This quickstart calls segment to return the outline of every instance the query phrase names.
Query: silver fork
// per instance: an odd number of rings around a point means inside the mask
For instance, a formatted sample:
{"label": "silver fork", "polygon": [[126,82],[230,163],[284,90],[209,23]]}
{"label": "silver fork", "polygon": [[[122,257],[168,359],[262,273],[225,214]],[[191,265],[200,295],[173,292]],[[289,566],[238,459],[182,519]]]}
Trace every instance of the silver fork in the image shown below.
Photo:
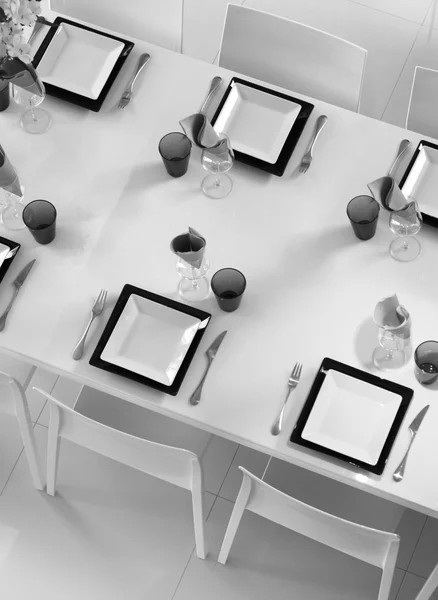
{"label": "silver fork", "polygon": [[135,70],[125,90],[122,95],[118,104],[118,108],[122,109],[127,106],[131,99],[133,92],[133,87],[136,80],[144,66],[146,65],[150,58],[150,54],[145,53],[140,56]]}
{"label": "silver fork", "polygon": [[302,363],[297,362],[288,380],[288,391],[278,416],[271,429],[271,434],[277,436],[280,432],[282,427],[282,423],[285,409],[291,391],[297,387],[300,380],[302,369]]}
{"label": "silver fork", "polygon": [[72,355],[74,360],[78,360],[82,357],[84,350],[85,343],[88,332],[94,319],[101,314],[105,306],[107,295],[107,290],[102,289],[99,294],[92,308],[91,315],[90,319],[84,331],[84,332],[74,350]]}
{"label": "silver fork", "polygon": [[312,151],[315,143],[321,131],[325,125],[327,121],[327,115],[321,115],[317,120],[312,140],[307,151],[302,158],[301,162],[295,171],[296,174],[304,174],[308,170],[313,159]]}

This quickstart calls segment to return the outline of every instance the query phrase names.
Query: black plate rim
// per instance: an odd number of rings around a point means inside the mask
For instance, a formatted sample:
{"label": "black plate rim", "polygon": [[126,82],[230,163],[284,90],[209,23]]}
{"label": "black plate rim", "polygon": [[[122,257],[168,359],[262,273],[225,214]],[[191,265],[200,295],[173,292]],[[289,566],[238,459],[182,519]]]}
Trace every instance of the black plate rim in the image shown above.
{"label": "black plate rim", "polygon": [[241,162],[278,176],[282,176],[286,168],[290,158],[300,138],[304,128],[315,106],[308,102],[258,84],[237,77],[233,77],[230,82],[211,121],[213,127],[232,89],[234,83],[239,83],[301,105],[301,109],[297,118],[293,124],[277,160],[276,163],[272,164],[244,153],[234,150],[235,158]]}
{"label": "black plate rim", "polygon": [[[438,150],[438,145],[433,143],[426,140],[421,140],[418,145],[405,172],[402,177],[399,186],[401,191],[405,183],[409,174],[413,167],[417,159],[422,146],[430,147]],[[427,214],[422,212],[423,222],[434,227],[438,227],[438,218]]]}
{"label": "black plate rim", "polygon": [[0,267],[0,282],[3,280],[7,272],[13,261],[17,255],[19,250],[22,246],[18,243],[13,241],[6,238],[0,237],[0,243],[10,248],[11,251],[14,250],[16,251],[9,257],[4,260]]}
{"label": "black plate rim", "polygon": [[[89,361],[90,365],[141,383],[158,390],[175,396],[178,392],[202,338],[209,324],[212,315],[202,310],[181,303],[168,298],[129,284],[125,284],[118,298],[102,334]],[[147,377],[106,361],[100,357],[118,321],[129,298],[133,294],[143,297],[152,301],[207,322],[205,326],[197,331],[172,384],[168,386]]]}
{"label": "black plate rim", "polygon": [[[318,452],[338,459],[378,475],[382,474],[399,430],[413,396],[413,390],[391,381],[379,377],[325,356],[321,364],[299,417],[295,425],[290,438],[291,442],[309,448]],[[304,428],[326,376],[327,370],[334,370],[395,393],[403,398],[401,402],[383,447],[377,463],[372,465],[316,444],[301,437]]]}
{"label": "black plate rim", "polygon": [[130,41],[112,34],[107,33],[94,28],[63,17],[58,17],[54,20],[54,24],[46,35],[37,51],[33,60],[33,65],[36,70],[38,66],[59,27],[63,23],[70,24],[79,28],[90,31],[102,36],[116,40],[123,43],[124,47],[97,99],[92,99],[43,81],[47,92],[52,96],[69,102],[90,110],[96,112],[100,110],[115,80],[128,56],[134,47],[134,43]]}

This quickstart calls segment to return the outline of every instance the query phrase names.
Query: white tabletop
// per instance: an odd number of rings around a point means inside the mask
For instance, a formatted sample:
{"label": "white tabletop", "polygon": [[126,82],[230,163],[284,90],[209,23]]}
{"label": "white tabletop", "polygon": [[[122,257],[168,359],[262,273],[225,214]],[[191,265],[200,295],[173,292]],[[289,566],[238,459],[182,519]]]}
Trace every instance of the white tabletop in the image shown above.
{"label": "white tabletop", "polygon": [[[38,246],[27,232],[1,232],[23,246],[1,286],[1,306],[10,298],[12,279],[31,258],[38,259],[14,306],[6,330],[0,334],[0,348],[27,361],[170,416],[431,515],[438,516],[438,455],[434,428],[438,421],[437,391],[420,387],[413,374],[413,363],[387,376],[414,389],[415,394],[382,477],[374,476],[291,444],[288,439],[322,359],[327,356],[367,370],[377,336],[371,318],[376,301],[394,292],[413,317],[413,345],[427,339],[438,339],[436,254],[438,248],[437,231],[425,226],[419,235],[423,248],[420,258],[409,264],[396,263],[387,253],[391,235],[387,213],[382,211],[376,237],[364,243],[354,237],[345,212],[348,200],[367,191],[366,183],[386,173],[402,137],[410,137],[415,147],[420,137],[395,127],[318,101],[284,176],[279,178],[237,163],[230,173],[235,185],[230,197],[210,201],[201,191],[202,170],[199,150],[194,148],[188,174],[179,180],[167,176],[156,147],[163,134],[179,129],[178,121],[197,110],[214,75],[221,74],[227,83],[232,74],[217,67],[143,43],[138,43],[101,112],[96,114],[48,97],[44,104],[53,116],[53,126],[46,134],[31,136],[19,130],[19,107],[0,113],[2,144],[20,174],[28,200],[43,197],[53,202],[59,211],[57,240],[47,246]],[[212,297],[199,305],[214,315],[178,395],[173,397],[93,367],[87,363],[125,282],[177,299],[176,288],[179,280],[168,242],[191,225],[206,237],[211,276],[220,267],[233,266],[245,273],[248,284],[240,309],[233,313],[221,313]],[[100,288],[109,290],[109,306],[92,331],[84,358],[76,363],[70,356]],[[139,53],[146,50],[152,55],[130,107],[123,110],[113,109]],[[294,180],[290,176],[310,137],[315,119],[325,113],[329,120],[316,145],[314,164],[306,175]],[[204,351],[220,331],[229,330],[207,379],[200,405],[193,407],[187,402],[205,367]],[[286,391],[288,375],[296,361],[304,362],[302,381],[289,401],[282,433],[274,438],[269,431]],[[413,446],[403,482],[395,484],[391,475],[409,444],[408,423],[426,403],[432,404]]]}

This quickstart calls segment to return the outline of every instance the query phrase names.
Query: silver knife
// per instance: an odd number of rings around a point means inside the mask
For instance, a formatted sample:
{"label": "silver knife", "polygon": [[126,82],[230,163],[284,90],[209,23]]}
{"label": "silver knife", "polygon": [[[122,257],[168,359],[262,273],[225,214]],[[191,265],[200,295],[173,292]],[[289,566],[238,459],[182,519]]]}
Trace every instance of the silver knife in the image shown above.
{"label": "silver knife", "polygon": [[7,307],[4,312],[0,318],[0,331],[4,330],[6,324],[6,320],[9,313],[21,287],[35,263],[36,259],[33,259],[23,268],[15,279],[12,284],[14,287],[14,292],[12,297]]}
{"label": "silver knife", "polygon": [[395,171],[400,161],[405,153],[411,145],[411,142],[407,139],[403,139],[400,143],[396,157],[389,170],[388,171],[387,176],[391,176],[392,172]]}
{"label": "silver knife", "polygon": [[207,350],[206,355],[208,360],[208,364],[204,374],[199,384],[193,393],[190,398],[190,402],[192,405],[196,405],[200,402],[201,396],[202,388],[210,367],[223,340],[228,330],[226,330],[219,334]]}
{"label": "silver knife", "polygon": [[409,430],[411,438],[408,448],[400,464],[396,470],[393,475],[393,479],[398,482],[402,480],[404,476],[404,472],[409,452],[417,433],[420,426],[428,410],[430,405],[426,405],[418,414],[409,426]]}

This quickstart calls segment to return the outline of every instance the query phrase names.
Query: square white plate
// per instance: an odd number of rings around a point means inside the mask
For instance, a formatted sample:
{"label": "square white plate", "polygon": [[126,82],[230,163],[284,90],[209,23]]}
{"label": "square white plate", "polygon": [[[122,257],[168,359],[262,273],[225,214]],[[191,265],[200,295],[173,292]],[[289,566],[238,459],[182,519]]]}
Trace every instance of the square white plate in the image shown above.
{"label": "square white plate", "polygon": [[422,146],[419,151],[418,155],[402,187],[403,194],[407,197],[411,196],[417,200],[420,210],[428,215],[438,218],[438,149],[426,146]]}
{"label": "square white plate", "polygon": [[0,268],[1,266],[11,252],[11,248],[1,243],[0,244]]}
{"label": "square white plate", "polygon": [[271,164],[275,164],[295,121],[301,110],[301,105],[258,89],[253,88],[240,83],[235,82],[214,124],[215,131],[225,133],[229,138],[233,149]]}
{"label": "square white plate", "polygon": [[99,96],[115,65],[124,48],[124,44],[120,41],[99,34],[67,23],[61,23],[57,29],[38,66],[38,72],[41,78],[45,82],[91,99],[96,100]]}
{"label": "square white plate", "polygon": [[301,435],[304,439],[349,457],[376,466],[396,416],[402,400],[400,395],[381,388],[334,370],[329,370],[327,373]]}
{"label": "square white plate", "polygon": [[199,328],[204,325],[200,319],[183,313],[143,297],[132,294],[129,298],[117,323],[101,355],[103,360],[154,380],[165,385],[171,385]]}

